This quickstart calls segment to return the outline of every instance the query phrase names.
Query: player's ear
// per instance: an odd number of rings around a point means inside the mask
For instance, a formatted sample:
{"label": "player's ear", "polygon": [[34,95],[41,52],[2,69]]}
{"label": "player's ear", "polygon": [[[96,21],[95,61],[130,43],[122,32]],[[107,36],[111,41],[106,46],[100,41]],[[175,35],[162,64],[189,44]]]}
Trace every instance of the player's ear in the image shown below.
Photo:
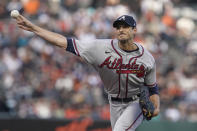
{"label": "player's ear", "polygon": [[137,28],[135,27],[130,28],[133,30],[131,31],[134,31],[135,34],[137,32]]}

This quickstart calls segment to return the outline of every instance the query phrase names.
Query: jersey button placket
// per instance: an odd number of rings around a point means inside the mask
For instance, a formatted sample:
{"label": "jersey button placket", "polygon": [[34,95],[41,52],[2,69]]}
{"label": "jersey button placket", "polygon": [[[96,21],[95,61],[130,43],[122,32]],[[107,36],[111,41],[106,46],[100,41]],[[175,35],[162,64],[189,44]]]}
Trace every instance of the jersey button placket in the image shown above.
{"label": "jersey button placket", "polygon": [[[126,76],[126,81],[125,86],[126,84],[125,90],[126,88],[125,94],[125,98],[127,98],[128,88],[128,79],[129,73],[127,73]],[[125,61],[128,65],[128,55],[126,55],[125,57]],[[128,68],[127,70],[129,70]]]}

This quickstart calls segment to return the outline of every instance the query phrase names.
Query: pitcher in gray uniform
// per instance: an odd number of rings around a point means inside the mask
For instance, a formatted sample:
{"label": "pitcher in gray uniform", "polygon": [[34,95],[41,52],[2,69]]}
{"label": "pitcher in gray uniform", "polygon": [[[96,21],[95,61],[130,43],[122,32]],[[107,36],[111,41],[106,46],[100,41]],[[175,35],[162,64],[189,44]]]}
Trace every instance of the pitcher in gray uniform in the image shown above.
{"label": "pitcher in gray uniform", "polygon": [[155,110],[153,116],[159,115],[160,108],[160,102],[158,92],[158,88],[156,82],[156,66],[155,61],[152,55],[144,48],[140,44],[133,41],[135,34],[137,30],[136,26],[136,22],[132,16],[124,15],[120,17],[114,21],[113,26],[116,30],[117,39],[99,39],[88,41],[82,41],[72,38],[67,38],[59,34],[55,33],[49,31],[39,27],[32,23],[21,15],[19,15],[16,19],[18,26],[23,29],[33,32],[42,38],[50,42],[50,43],[60,47],[80,57],[85,61],[92,65],[99,73],[105,87],[105,90],[108,94],[109,101],[110,105],[111,125],[113,131],[134,131],[142,123],[143,119],[143,112],[139,105],[140,88],[146,85],[149,89],[150,97],[151,102],[154,104]]}

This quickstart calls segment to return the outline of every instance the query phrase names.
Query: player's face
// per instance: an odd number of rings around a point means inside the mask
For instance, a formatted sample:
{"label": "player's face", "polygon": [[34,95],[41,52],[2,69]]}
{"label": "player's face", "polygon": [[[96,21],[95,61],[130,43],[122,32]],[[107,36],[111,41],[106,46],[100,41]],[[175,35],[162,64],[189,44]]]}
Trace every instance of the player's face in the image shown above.
{"label": "player's face", "polygon": [[116,32],[117,38],[119,41],[126,41],[134,38],[134,34],[136,33],[136,28],[133,28],[127,25],[127,24],[121,23],[123,24],[119,24],[116,28]]}

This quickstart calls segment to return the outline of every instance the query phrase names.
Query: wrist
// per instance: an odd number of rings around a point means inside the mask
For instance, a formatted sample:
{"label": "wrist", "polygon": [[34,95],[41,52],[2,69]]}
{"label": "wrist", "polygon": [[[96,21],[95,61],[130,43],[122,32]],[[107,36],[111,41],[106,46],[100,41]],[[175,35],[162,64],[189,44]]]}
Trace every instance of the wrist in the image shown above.
{"label": "wrist", "polygon": [[158,108],[157,107],[154,111],[153,116],[157,116],[160,112],[160,109]]}
{"label": "wrist", "polygon": [[40,28],[37,26],[33,24],[32,25],[32,31],[37,34],[39,33]]}

